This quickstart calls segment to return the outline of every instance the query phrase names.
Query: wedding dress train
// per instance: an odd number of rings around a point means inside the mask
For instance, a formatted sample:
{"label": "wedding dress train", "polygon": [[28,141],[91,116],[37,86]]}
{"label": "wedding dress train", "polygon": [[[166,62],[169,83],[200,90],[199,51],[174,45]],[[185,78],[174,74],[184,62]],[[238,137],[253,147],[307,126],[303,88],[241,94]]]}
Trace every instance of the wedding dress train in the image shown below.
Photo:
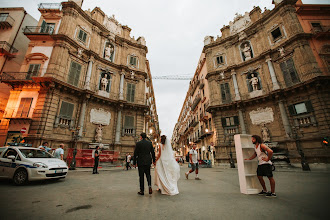
{"label": "wedding dress train", "polygon": [[176,160],[175,161],[174,153],[170,144],[166,139],[165,144],[165,145],[160,144],[161,150],[161,155],[156,164],[155,171],[155,185],[160,189],[162,194],[169,195],[175,195],[179,193],[177,183],[180,177],[180,167]]}

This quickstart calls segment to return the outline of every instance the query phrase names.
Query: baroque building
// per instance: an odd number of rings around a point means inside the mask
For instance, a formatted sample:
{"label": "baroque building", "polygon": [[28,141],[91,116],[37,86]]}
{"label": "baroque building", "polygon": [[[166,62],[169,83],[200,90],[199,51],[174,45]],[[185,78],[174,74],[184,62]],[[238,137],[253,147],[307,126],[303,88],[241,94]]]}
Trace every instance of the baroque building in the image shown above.
{"label": "baroque building", "polygon": [[[261,136],[268,145],[274,149],[274,160],[283,164],[304,164],[308,162],[329,162],[330,152],[328,148],[322,145],[322,138],[330,134],[329,107],[329,62],[322,62],[330,57],[319,59],[312,42],[322,33],[312,33],[299,22],[303,19],[298,15],[304,10],[296,6],[296,0],[274,0],[275,9],[262,11],[258,6],[243,15],[237,15],[229,25],[221,28],[222,36],[216,39],[210,36],[205,37],[204,44],[204,51],[206,55],[207,74],[206,78],[208,82],[210,95],[210,103],[206,111],[211,112],[216,131],[215,135],[216,161],[220,163],[228,163],[230,153],[235,151],[233,138],[234,134],[256,134]],[[329,43],[329,37],[318,41],[318,48],[327,48]],[[326,16],[329,21],[329,13],[324,12],[321,16]]]}
{"label": "baroque building", "polygon": [[209,107],[209,100],[210,98],[208,81],[205,78],[207,74],[206,60],[204,52],[203,54],[202,52],[193,78],[190,82],[189,88],[187,93],[177,122],[172,135],[172,145],[180,156],[185,156],[190,149],[192,143],[196,143],[198,146],[198,158],[201,160],[213,160],[215,152],[214,149],[214,142],[215,132],[212,119],[212,115],[205,110]]}
{"label": "baroque building", "polygon": [[[83,1],[69,1],[58,4],[39,4],[39,9],[41,16],[37,26],[24,26],[24,34],[31,40],[19,72],[3,72],[2,82],[12,87],[2,123],[7,123],[7,129],[3,129],[1,133],[7,133],[7,143],[12,141],[14,135],[21,135],[25,141],[37,147],[44,141],[48,141],[51,147],[57,147],[61,142],[65,142],[65,149],[76,147],[80,149],[92,148],[101,143],[103,147],[120,152],[121,158],[126,152],[132,153],[141,132],[145,132],[149,128],[153,128],[153,138],[159,138],[159,126],[149,64],[146,55],[148,51],[144,37],[135,38],[130,36],[131,29],[127,26],[121,24],[113,17],[108,17],[98,6],[91,11],[83,11],[81,7]],[[20,134],[21,129],[26,130],[25,134]]]}

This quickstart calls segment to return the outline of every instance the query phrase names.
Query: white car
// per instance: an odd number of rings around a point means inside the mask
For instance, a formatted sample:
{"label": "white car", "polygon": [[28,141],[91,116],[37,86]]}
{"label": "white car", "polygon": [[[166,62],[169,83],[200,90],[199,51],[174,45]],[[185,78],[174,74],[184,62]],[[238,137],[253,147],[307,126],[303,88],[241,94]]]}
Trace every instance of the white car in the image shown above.
{"label": "white car", "polygon": [[56,179],[65,178],[68,172],[68,168],[67,163],[59,159],[55,158],[50,154],[42,150],[36,148],[30,147],[9,147],[0,147],[0,178],[7,178],[12,179],[16,185],[20,185],[24,184],[28,181],[48,179]]}

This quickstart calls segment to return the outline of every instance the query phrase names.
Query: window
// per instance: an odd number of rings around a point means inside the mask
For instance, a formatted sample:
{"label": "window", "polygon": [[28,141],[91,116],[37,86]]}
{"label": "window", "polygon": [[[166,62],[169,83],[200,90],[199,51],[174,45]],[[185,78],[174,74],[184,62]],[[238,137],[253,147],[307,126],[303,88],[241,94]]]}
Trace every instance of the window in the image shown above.
{"label": "window", "polygon": [[62,102],[59,115],[64,118],[71,119],[73,114],[74,106],[74,104],[63,101]]}
{"label": "window", "polygon": [[16,150],[12,149],[8,149],[3,156],[3,158],[8,158],[8,156],[15,156],[15,158],[17,154]]}
{"label": "window", "polygon": [[47,33],[52,34],[54,30],[55,26],[55,23],[48,23],[44,21],[43,21],[40,29],[40,33]]}
{"label": "window", "polygon": [[288,59],[288,60],[281,63],[280,66],[283,73],[284,79],[287,86],[291,86],[299,82],[300,82],[298,75],[294,66],[294,64],[292,58]]}
{"label": "window", "polygon": [[217,56],[216,59],[217,64],[219,65],[224,64],[224,60],[223,56]]}
{"label": "window", "polygon": [[87,38],[87,33],[81,29],[79,29],[78,35],[78,39],[81,41],[85,43]]}
{"label": "window", "polygon": [[130,56],[129,64],[132,66],[137,66],[137,57],[133,56]]}
{"label": "window", "polygon": [[9,16],[9,13],[0,13],[0,22],[6,21],[7,17]]}
{"label": "window", "polygon": [[134,116],[125,116],[124,129],[124,134],[127,135],[134,135],[135,131],[134,126]]}
{"label": "window", "polygon": [[311,101],[304,101],[306,102],[299,103],[292,105],[288,106],[290,114],[291,115],[297,115],[302,114],[309,113],[313,111],[313,107],[312,106]]}
{"label": "window", "polygon": [[135,89],[136,85],[135,84],[127,83],[127,101],[132,102],[134,102],[135,94]]}
{"label": "window", "polygon": [[20,104],[17,112],[16,117],[18,117],[27,118],[29,115],[30,109],[32,104],[33,98],[21,98]]}
{"label": "window", "polygon": [[81,65],[73,61],[72,60],[69,73],[68,82],[69,83],[73,85],[77,86],[79,81],[81,69]]}
{"label": "window", "polygon": [[273,38],[274,42],[275,41],[282,37],[282,35],[281,31],[279,27],[276,28],[276,29],[271,32],[271,34]]}
{"label": "window", "polygon": [[38,75],[41,64],[31,64],[30,63],[28,72],[26,78],[27,79],[31,79],[32,76],[36,76]]}
{"label": "window", "polygon": [[221,94],[222,102],[225,103],[223,102],[227,102],[231,101],[230,89],[229,88],[229,83],[224,83],[220,85],[221,89]]}
{"label": "window", "polygon": [[231,117],[226,117],[222,118],[222,126],[225,127],[235,126],[239,125],[239,123],[238,116],[233,116]]}
{"label": "window", "polygon": [[323,30],[321,24],[319,22],[315,23],[317,22],[312,22],[314,23],[311,23],[312,28],[314,32],[322,32]]}

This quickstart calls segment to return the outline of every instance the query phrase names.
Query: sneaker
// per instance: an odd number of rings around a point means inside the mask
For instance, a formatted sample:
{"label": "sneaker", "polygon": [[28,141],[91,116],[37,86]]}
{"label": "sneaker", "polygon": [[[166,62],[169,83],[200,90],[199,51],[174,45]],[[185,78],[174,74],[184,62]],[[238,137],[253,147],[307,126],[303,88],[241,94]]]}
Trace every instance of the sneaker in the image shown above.
{"label": "sneaker", "polygon": [[262,190],[260,193],[257,194],[263,196],[267,194],[268,193]]}
{"label": "sneaker", "polygon": [[195,177],[195,180],[202,180],[198,177]]}
{"label": "sneaker", "polygon": [[189,174],[185,173],[186,179],[188,179],[188,175]]}
{"label": "sneaker", "polygon": [[268,192],[266,195],[266,197],[271,198],[276,198],[277,197],[275,193]]}

